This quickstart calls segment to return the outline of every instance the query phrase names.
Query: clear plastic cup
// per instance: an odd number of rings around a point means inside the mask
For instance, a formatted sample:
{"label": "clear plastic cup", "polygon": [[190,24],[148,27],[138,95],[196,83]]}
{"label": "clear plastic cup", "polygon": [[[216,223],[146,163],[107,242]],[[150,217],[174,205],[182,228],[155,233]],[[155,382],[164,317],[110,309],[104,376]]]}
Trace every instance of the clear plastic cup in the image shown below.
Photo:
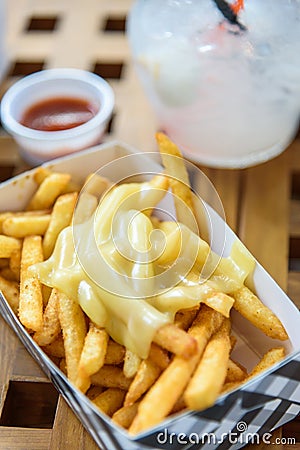
{"label": "clear plastic cup", "polygon": [[158,117],[159,124],[181,148],[189,159],[209,166],[234,168],[250,166],[268,160],[283,151],[293,138],[298,127],[300,107],[300,0],[245,0],[243,9],[239,12],[238,19],[242,27],[228,22],[213,0],[183,0],[162,2],[158,0],[138,0],[132,8],[128,23],[128,34],[133,56],[141,81]]}
{"label": "clear plastic cup", "polygon": [[[1,119],[4,127],[14,138],[19,145],[20,152],[24,159],[32,164],[38,164],[42,162],[87,148],[100,142],[112,113],[114,105],[114,93],[109,84],[102,78],[90,72],[77,69],[62,68],[41,71],[28,76],[15,83],[5,94],[1,102]],[[21,124],[20,120],[27,108],[41,101],[58,97],[80,98],[95,104],[97,111],[93,118],[86,122],[73,128],[56,131],[47,131],[32,129]]]}

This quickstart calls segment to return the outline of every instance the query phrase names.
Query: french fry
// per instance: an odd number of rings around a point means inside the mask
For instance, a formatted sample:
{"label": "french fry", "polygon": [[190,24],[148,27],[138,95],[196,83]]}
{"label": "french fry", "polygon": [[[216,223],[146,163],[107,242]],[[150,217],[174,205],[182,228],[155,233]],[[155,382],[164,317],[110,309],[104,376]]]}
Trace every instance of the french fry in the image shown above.
{"label": "french fry", "polygon": [[97,197],[87,192],[82,192],[79,197],[78,200],[76,207],[76,213],[74,218],[76,224],[83,223],[89,219],[92,215],[96,209],[98,205],[98,201]]}
{"label": "french fry", "polygon": [[109,416],[111,416],[122,406],[125,395],[125,391],[117,388],[108,388],[108,389],[96,397],[92,401],[101,411]]}
{"label": "french fry", "polygon": [[49,213],[44,215],[34,215],[30,216],[28,215],[12,217],[5,220],[2,225],[3,233],[8,236],[11,236],[17,238],[22,238],[26,236],[35,235],[44,235],[48,227],[50,221],[50,217]]}
{"label": "french fry", "polygon": [[145,395],[141,401],[139,406],[137,415],[129,429],[130,434],[135,434],[148,428],[156,424],[168,415],[182,394],[211,336],[221,325],[224,319],[221,314],[203,305],[202,305],[196,319],[189,330],[189,334],[195,338],[197,342],[197,352],[193,357],[186,359],[176,356]]}
{"label": "french fry", "polygon": [[191,409],[202,410],[211,406],[212,406],[220,393],[226,377],[228,363],[230,350],[230,323],[229,319],[225,319],[220,328],[211,338],[207,345],[199,364],[196,369],[188,385],[184,394],[184,399],[187,406]]}
{"label": "french fry", "polygon": [[159,376],[161,372],[161,368],[156,365],[148,358],[148,359],[142,361],[138,370],[135,377],[130,385],[124,401],[124,406],[128,406],[134,404],[153,384]]}
{"label": "french fry", "polygon": [[189,178],[181,153],[178,148],[164,133],[158,132],[156,134],[156,138],[166,172],[170,177],[169,182],[174,196],[174,200],[177,217],[179,221],[188,225],[193,231],[194,223],[189,221],[187,215],[187,208],[189,208],[193,215],[193,218],[195,215],[193,201],[190,186]]}
{"label": "french fry", "polygon": [[3,230],[2,225],[5,220],[10,218],[22,216],[26,216],[29,217],[37,215],[42,215],[49,214],[50,212],[50,210],[44,210],[38,211],[40,210],[36,211],[18,211],[16,212],[14,211],[0,212],[0,234],[3,234]]}
{"label": "french fry", "polygon": [[118,388],[124,390],[128,390],[129,387],[133,379],[126,378],[124,374],[122,369],[116,366],[110,365],[104,365],[97,373],[91,376],[91,382],[93,385],[102,386],[107,388],[112,387]]}
{"label": "french fry", "polygon": [[20,280],[20,276],[21,256],[21,249],[17,249],[13,251],[9,260],[9,267],[13,274],[16,281],[18,281]]}
{"label": "french fry", "polygon": [[70,174],[62,173],[52,173],[45,178],[39,186],[35,194],[34,194],[27,207],[27,210],[35,210],[51,208],[53,205],[56,199],[64,190],[69,182],[71,178]]}
{"label": "french fry", "polygon": [[18,313],[19,301],[19,290],[18,283],[14,282],[15,281],[10,281],[0,276],[0,291],[1,291],[8,302],[10,306],[16,315]]}
{"label": "french fry", "polygon": [[232,294],[235,300],[234,304],[234,308],[249,321],[268,336],[274,339],[285,340],[289,338],[281,322],[275,314],[258,299],[258,297],[245,286],[244,286]]}
{"label": "french fry", "polygon": [[175,316],[174,323],[176,326],[186,331],[191,325],[193,321],[196,317],[198,313],[199,308],[198,306],[195,308],[187,309],[178,311]]}
{"label": "french fry", "polygon": [[275,347],[266,352],[256,366],[251,371],[247,380],[250,379],[264,371],[268,369],[272,366],[279,362],[284,358],[285,354],[285,349],[282,347]]}
{"label": "french fry", "polygon": [[110,339],[108,342],[106,355],[105,356],[105,364],[108,365],[116,365],[120,364],[124,361],[125,353],[125,347],[121,345]]}
{"label": "french fry", "polygon": [[9,258],[0,258],[0,270],[1,270],[8,267],[9,265]]}
{"label": "french fry", "polygon": [[282,347],[277,347],[271,349],[265,353],[261,359],[248,375],[242,380],[234,380],[226,382],[223,387],[222,392],[225,393],[237,388],[241,386],[240,385],[245,383],[262,372],[268,369],[283,359],[285,355],[285,349]]}
{"label": "french fry", "polygon": [[225,383],[234,382],[240,382],[244,380],[248,375],[246,370],[242,365],[231,359],[229,359],[228,363],[226,379],[225,378]]}
{"label": "french fry", "polygon": [[29,269],[31,265],[41,262],[43,259],[41,236],[29,236],[24,239],[22,250],[21,259],[20,290],[19,311],[19,317],[22,324],[28,329],[34,331],[41,331],[43,324],[43,302],[41,284],[35,275],[31,273]]}
{"label": "french fry", "polygon": [[[54,173],[49,169],[42,166],[36,169],[33,178],[38,185],[39,185],[50,175]],[[79,192],[81,188],[81,186],[73,181],[74,180],[70,180],[62,192],[62,193]]]}
{"label": "french fry", "polygon": [[98,396],[103,392],[104,392],[105,388],[101,386],[92,386],[86,393],[87,397],[91,400],[95,399]]}
{"label": "french fry", "polygon": [[109,337],[107,333],[104,329],[101,329],[91,322],[90,325],[89,330],[85,338],[83,349],[80,358],[78,369],[78,374],[76,382],[76,386],[84,393],[90,386],[90,376],[99,371],[99,369],[103,366],[105,359],[105,355],[107,350],[107,346]]}
{"label": "french fry", "polygon": [[45,346],[49,344],[55,340],[58,336],[61,330],[58,311],[59,309],[59,297],[61,294],[57,289],[53,288],[43,315],[43,325],[42,329],[34,334],[33,339],[41,346]]}
{"label": "french fry", "polygon": [[10,258],[13,252],[17,250],[20,250],[22,244],[20,239],[18,239],[4,235],[0,235],[0,258]]}
{"label": "french fry", "polygon": [[148,357],[152,362],[163,370],[167,367],[170,361],[170,359],[167,351],[156,344],[152,342],[149,353]]}
{"label": "french fry", "polygon": [[67,369],[66,362],[65,358],[61,358],[59,365],[60,370],[66,375],[67,375]]}
{"label": "french fry", "polygon": [[141,362],[141,358],[139,356],[128,349],[127,349],[125,353],[124,363],[123,368],[124,375],[128,378],[131,378],[135,376],[137,372]]}
{"label": "french fry", "polygon": [[46,346],[42,347],[46,354],[52,357],[63,358],[65,358],[65,354],[64,341],[62,335],[63,334],[59,334],[57,338],[52,342]]}
{"label": "french fry", "polygon": [[136,415],[138,409],[138,405],[139,403],[138,402],[127,406],[124,406],[116,411],[113,415],[112,418],[113,422],[126,429],[130,426],[133,420]]}
{"label": "french fry", "polygon": [[51,254],[54,248],[57,238],[59,234],[65,227],[69,226],[71,222],[74,209],[77,199],[77,193],[70,193],[59,196],[55,202],[49,223],[43,239],[43,246],[44,256],[46,260]]}
{"label": "french fry", "polygon": [[86,179],[84,183],[84,190],[90,194],[97,197],[97,198],[101,197],[106,190],[110,188],[113,184],[110,180],[104,177],[103,177],[96,173],[92,173],[86,177]]}
{"label": "french fry", "polygon": [[59,299],[59,318],[62,330],[64,341],[65,353],[68,377],[71,382],[75,383],[78,375],[78,366],[86,334],[86,325],[84,315],[78,303],[61,292]]}
{"label": "french fry", "polygon": [[196,353],[197,349],[197,343],[195,339],[184,331],[177,327],[173,324],[168,324],[163,326],[157,330],[154,336],[153,341],[157,344],[171,352],[177,355],[187,359]]}
{"label": "french fry", "polygon": [[4,278],[10,281],[16,281],[16,279],[15,274],[11,271],[10,267],[4,267],[4,268],[0,270],[0,275]]}

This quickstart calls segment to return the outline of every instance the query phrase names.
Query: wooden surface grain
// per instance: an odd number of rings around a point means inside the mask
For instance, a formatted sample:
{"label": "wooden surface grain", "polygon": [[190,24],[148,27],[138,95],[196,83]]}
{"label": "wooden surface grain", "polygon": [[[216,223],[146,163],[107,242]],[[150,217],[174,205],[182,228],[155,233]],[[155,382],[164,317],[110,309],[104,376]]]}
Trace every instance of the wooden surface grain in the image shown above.
{"label": "wooden surface grain", "polygon": [[[131,63],[128,45],[122,24],[131,5],[132,0],[56,0],[42,2],[38,0],[10,0],[7,4],[7,28],[6,32],[9,60],[7,75],[1,84],[0,95],[20,77],[40,68],[75,67],[90,70],[108,70],[111,64],[121,66],[120,77],[106,71],[106,77],[115,91],[116,104],[113,118],[104,140],[120,139],[140,149],[150,151],[155,149],[154,133],[157,127],[156,119],[144,95]],[[256,167],[240,170],[222,170],[202,168],[215,186],[223,203],[228,224],[234,229],[257,258],[288,293],[295,303],[300,307],[300,141],[298,136],[288,149],[280,156],[271,161]],[[60,397],[55,408],[51,413],[53,418],[49,428],[38,428],[30,426],[0,425],[0,450],[51,450],[64,449],[68,450],[97,449],[95,443],[63,400]],[[30,388],[30,383],[39,383],[40,388],[39,395],[46,397],[45,385],[47,381],[43,373],[0,317],[0,415],[9,413],[8,403],[12,401],[14,391],[26,399],[26,393]],[[28,165],[20,158],[16,145],[0,128],[0,182],[27,169]],[[275,448],[300,449],[300,420],[295,420],[273,433],[274,443],[276,437],[295,437],[296,443],[283,445],[277,444]],[[122,30],[105,30],[109,19]],[[22,414],[30,414],[30,403],[24,401]],[[253,449],[267,449],[268,446],[248,445]],[[55,25],[53,30],[49,30],[49,23]]]}

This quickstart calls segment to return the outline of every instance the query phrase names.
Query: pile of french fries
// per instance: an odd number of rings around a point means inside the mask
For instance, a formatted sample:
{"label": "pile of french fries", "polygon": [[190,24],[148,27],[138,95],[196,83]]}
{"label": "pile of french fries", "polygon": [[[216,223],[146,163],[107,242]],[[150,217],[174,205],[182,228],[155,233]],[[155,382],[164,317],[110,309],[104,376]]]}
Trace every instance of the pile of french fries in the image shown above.
{"label": "pile of french fries", "polygon": [[[35,170],[34,177],[37,187],[24,212],[0,212],[0,289],[23,325],[43,350],[67,375],[70,381],[79,389],[104,413],[111,417],[112,421],[134,434],[141,432],[158,423],[171,414],[187,409],[201,410],[213,405],[219,395],[239,386],[284,357],[284,347],[271,348],[249,374],[244,367],[230,357],[236,340],[231,333],[230,311],[232,307],[268,336],[275,339],[284,340],[289,338],[279,319],[244,285],[231,293],[211,292],[206,301],[176,312],[173,323],[167,323],[156,330],[146,358],[142,358],[121,343],[113,340],[104,327],[100,327],[86,315],[75,298],[71,298],[57,288],[43,285],[30,267],[49,258],[53,251],[59,234],[71,224],[74,210],[82,187],[72,181],[70,174],[53,172],[42,167]],[[157,133],[157,139],[165,169],[164,175],[172,177],[168,183],[175,197],[177,219],[184,222],[185,218],[180,204],[184,203],[192,212],[194,207],[186,169],[178,149],[163,133]],[[102,179],[97,181],[103,184],[103,194],[110,186],[109,180]],[[221,303],[226,307],[218,309]]]}

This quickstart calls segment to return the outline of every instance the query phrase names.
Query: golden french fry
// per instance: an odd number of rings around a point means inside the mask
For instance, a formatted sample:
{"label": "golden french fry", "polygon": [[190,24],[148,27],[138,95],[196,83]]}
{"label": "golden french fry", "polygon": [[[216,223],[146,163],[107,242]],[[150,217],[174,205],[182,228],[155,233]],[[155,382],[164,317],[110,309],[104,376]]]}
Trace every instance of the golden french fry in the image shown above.
{"label": "golden french fry", "polygon": [[[54,173],[49,169],[42,166],[36,169],[33,178],[38,185],[39,185],[50,175]],[[73,181],[74,180],[70,180],[62,192],[63,193],[75,192],[79,192],[81,188],[81,186]]]}
{"label": "golden french fry", "polygon": [[44,235],[48,227],[50,220],[50,214],[44,215],[36,215],[28,216],[30,215],[23,216],[19,215],[19,216],[9,218],[4,221],[2,225],[3,233],[6,235],[11,236],[17,238],[22,238],[26,236],[35,235]]}
{"label": "golden french fry", "polygon": [[141,362],[141,358],[136,354],[132,352],[128,349],[126,349],[123,367],[123,369],[124,374],[127,378],[131,378],[135,376],[137,372]]}
{"label": "golden french fry", "polygon": [[249,380],[258,375],[262,372],[268,369],[283,359],[285,355],[285,349],[282,347],[277,347],[271,349],[265,353],[261,359],[257,364],[252,370],[247,377],[242,380],[226,382],[223,387],[222,392],[225,393],[237,388],[242,384],[246,383]]}
{"label": "golden french fry", "polygon": [[11,211],[5,212],[0,213],[0,234],[4,233],[3,232],[3,222],[10,218],[25,217],[41,216],[49,214],[51,212],[48,208],[43,210],[31,211],[19,211],[15,212]]}
{"label": "golden french fry", "polygon": [[67,369],[68,377],[71,382],[75,383],[78,375],[78,366],[86,334],[86,325],[84,315],[78,303],[61,292],[59,298],[59,318],[62,330],[64,342]]}
{"label": "golden french fry", "polygon": [[17,281],[15,275],[11,270],[10,267],[4,267],[4,268],[0,270],[0,275],[4,278],[10,281]]}
{"label": "golden french fry", "polygon": [[33,176],[34,181],[39,185],[50,175],[53,173],[51,170],[42,166],[39,166],[41,167],[36,168],[34,173]]}
{"label": "golden french fry", "polygon": [[266,352],[256,366],[253,368],[248,377],[247,380],[254,377],[264,371],[268,369],[272,366],[281,361],[285,356],[285,349],[282,347],[275,347]]}
{"label": "golden french fry", "polygon": [[124,406],[128,406],[134,404],[153,384],[159,376],[162,370],[156,365],[148,358],[148,359],[142,361],[135,377],[130,385],[124,401]]}
{"label": "golden french fry", "polygon": [[118,388],[124,390],[128,390],[129,387],[133,379],[126,378],[124,374],[122,369],[116,366],[110,365],[104,365],[97,373],[91,376],[91,383],[94,385],[108,387],[106,388],[113,387]]}
{"label": "golden french fry", "polygon": [[196,353],[197,349],[197,343],[195,339],[184,331],[177,327],[173,324],[167,324],[158,329],[155,334],[153,340],[154,342],[162,347],[175,354],[184,358],[189,358]]}
{"label": "golden french fry", "polygon": [[0,258],[0,270],[5,269],[3,268],[8,268],[9,264],[9,258]]}
{"label": "golden french fry", "polygon": [[193,231],[194,225],[193,221],[188,220],[187,211],[187,207],[195,217],[192,195],[190,187],[189,177],[180,150],[164,133],[158,132],[156,134],[156,138],[163,163],[167,173],[170,177],[169,181],[174,197],[174,201],[176,210],[177,218],[180,222],[190,225],[190,227]]}
{"label": "golden french fry", "polygon": [[125,395],[125,391],[117,388],[108,388],[108,389],[92,400],[92,401],[101,411],[109,416],[111,416],[122,406]]}
{"label": "golden french fry", "polygon": [[149,353],[148,357],[152,362],[163,370],[167,367],[170,361],[170,359],[167,351],[156,344],[152,342]]}
{"label": "golden french fry", "polygon": [[19,313],[19,319],[24,326],[30,330],[35,331],[41,330],[43,325],[43,302],[41,284],[35,275],[31,273],[29,269],[31,265],[41,262],[43,259],[41,236],[29,236],[24,239],[22,250],[21,259],[20,288]]}
{"label": "golden french fry", "polygon": [[92,386],[86,393],[87,397],[91,400],[92,400],[97,397],[97,396],[103,392],[104,392],[105,388],[101,386]]}
{"label": "golden french fry", "polygon": [[19,301],[19,292],[18,283],[6,279],[1,276],[0,277],[0,290],[3,294],[10,306],[16,315],[18,313]]}
{"label": "golden french fry", "polygon": [[199,307],[197,306],[198,307],[182,310],[180,310],[176,313],[174,321],[174,325],[186,331],[191,325],[193,321],[196,317],[198,313]]}
{"label": "golden french fry", "polygon": [[76,211],[74,219],[76,224],[83,223],[87,221],[92,215],[96,209],[98,205],[98,201],[97,197],[87,192],[82,192],[79,197],[78,200],[76,207]]}
{"label": "golden french fry", "polygon": [[231,350],[232,352],[237,342],[237,340],[236,336],[232,335],[230,336]]}
{"label": "golden french fry", "polygon": [[53,288],[43,315],[43,326],[41,330],[35,333],[33,337],[36,342],[41,346],[45,346],[49,344],[55,340],[58,336],[61,330],[59,319],[59,297],[61,294],[57,289]]}
{"label": "golden french fry", "polygon": [[172,414],[176,413],[186,408],[186,405],[183,396],[181,396],[176,402],[171,411],[171,415]]}
{"label": "golden french fry", "polygon": [[99,371],[99,369],[103,366],[109,337],[107,333],[104,329],[101,329],[91,322],[90,325],[89,330],[85,338],[83,349],[80,358],[78,369],[78,374],[76,384],[77,387],[84,392],[90,387],[90,376]]}
{"label": "golden french fry", "polygon": [[44,256],[46,260],[51,254],[54,248],[56,241],[59,234],[63,229],[71,224],[72,217],[74,209],[77,199],[77,193],[73,193],[65,194],[58,197],[54,205],[53,209],[48,226],[43,239],[43,246]]}
{"label": "golden french fry", "polygon": [[0,235],[0,258],[10,258],[12,254],[15,250],[20,250],[22,244],[20,239],[18,239],[4,235]]}
{"label": "golden french fry", "polygon": [[17,249],[13,251],[9,260],[9,267],[13,274],[16,281],[18,281],[20,280],[20,276],[21,256],[21,249]]}
{"label": "golden french fry", "polygon": [[285,340],[289,338],[284,327],[278,317],[266,306],[258,298],[253,292],[245,286],[244,286],[232,294],[235,300],[234,304],[234,308],[242,315],[254,325],[262,331],[268,336],[274,339]]}
{"label": "golden french fry", "polygon": [[182,394],[211,336],[222,324],[224,317],[219,313],[203,305],[202,305],[196,318],[188,332],[192,336],[197,340],[197,353],[189,359],[185,359],[178,356],[175,357],[142,399],[138,409],[138,413],[129,429],[130,434],[135,434],[148,428],[156,424],[168,415]]}
{"label": "golden french fry", "polygon": [[63,358],[65,358],[65,354],[64,341],[61,333],[54,341],[47,345],[43,347],[42,347],[46,354],[52,357]]}
{"label": "golden french fry", "polygon": [[86,179],[84,183],[84,191],[98,198],[100,198],[113,184],[110,180],[104,177],[103,177],[96,173],[92,173],[86,177]]}
{"label": "golden french fry", "polygon": [[184,400],[188,408],[198,410],[202,410],[211,406],[212,406],[220,393],[226,377],[228,363],[230,350],[230,323],[229,319],[225,319],[220,328],[211,338],[195,371],[188,385],[184,394]]}
{"label": "golden french fry", "polygon": [[225,378],[225,383],[229,383],[238,381],[242,381],[248,376],[247,371],[242,365],[231,359],[229,359],[228,363],[226,379]]}
{"label": "golden french fry", "polygon": [[66,375],[67,375],[67,369],[66,362],[65,358],[61,358],[59,365],[60,370]]}
{"label": "golden french fry", "polygon": [[36,192],[30,201],[27,207],[27,210],[36,210],[48,208],[52,207],[56,199],[64,190],[69,182],[71,178],[70,174],[62,173],[52,173],[45,178],[39,186]]}
{"label": "golden french fry", "polygon": [[120,364],[124,361],[125,353],[125,347],[121,345],[110,339],[108,342],[106,355],[105,356],[105,364],[108,365],[116,365]]}
{"label": "golden french fry", "polygon": [[138,409],[138,405],[139,403],[138,402],[127,406],[124,406],[115,412],[112,417],[113,422],[126,429],[130,426],[133,420],[136,415]]}

